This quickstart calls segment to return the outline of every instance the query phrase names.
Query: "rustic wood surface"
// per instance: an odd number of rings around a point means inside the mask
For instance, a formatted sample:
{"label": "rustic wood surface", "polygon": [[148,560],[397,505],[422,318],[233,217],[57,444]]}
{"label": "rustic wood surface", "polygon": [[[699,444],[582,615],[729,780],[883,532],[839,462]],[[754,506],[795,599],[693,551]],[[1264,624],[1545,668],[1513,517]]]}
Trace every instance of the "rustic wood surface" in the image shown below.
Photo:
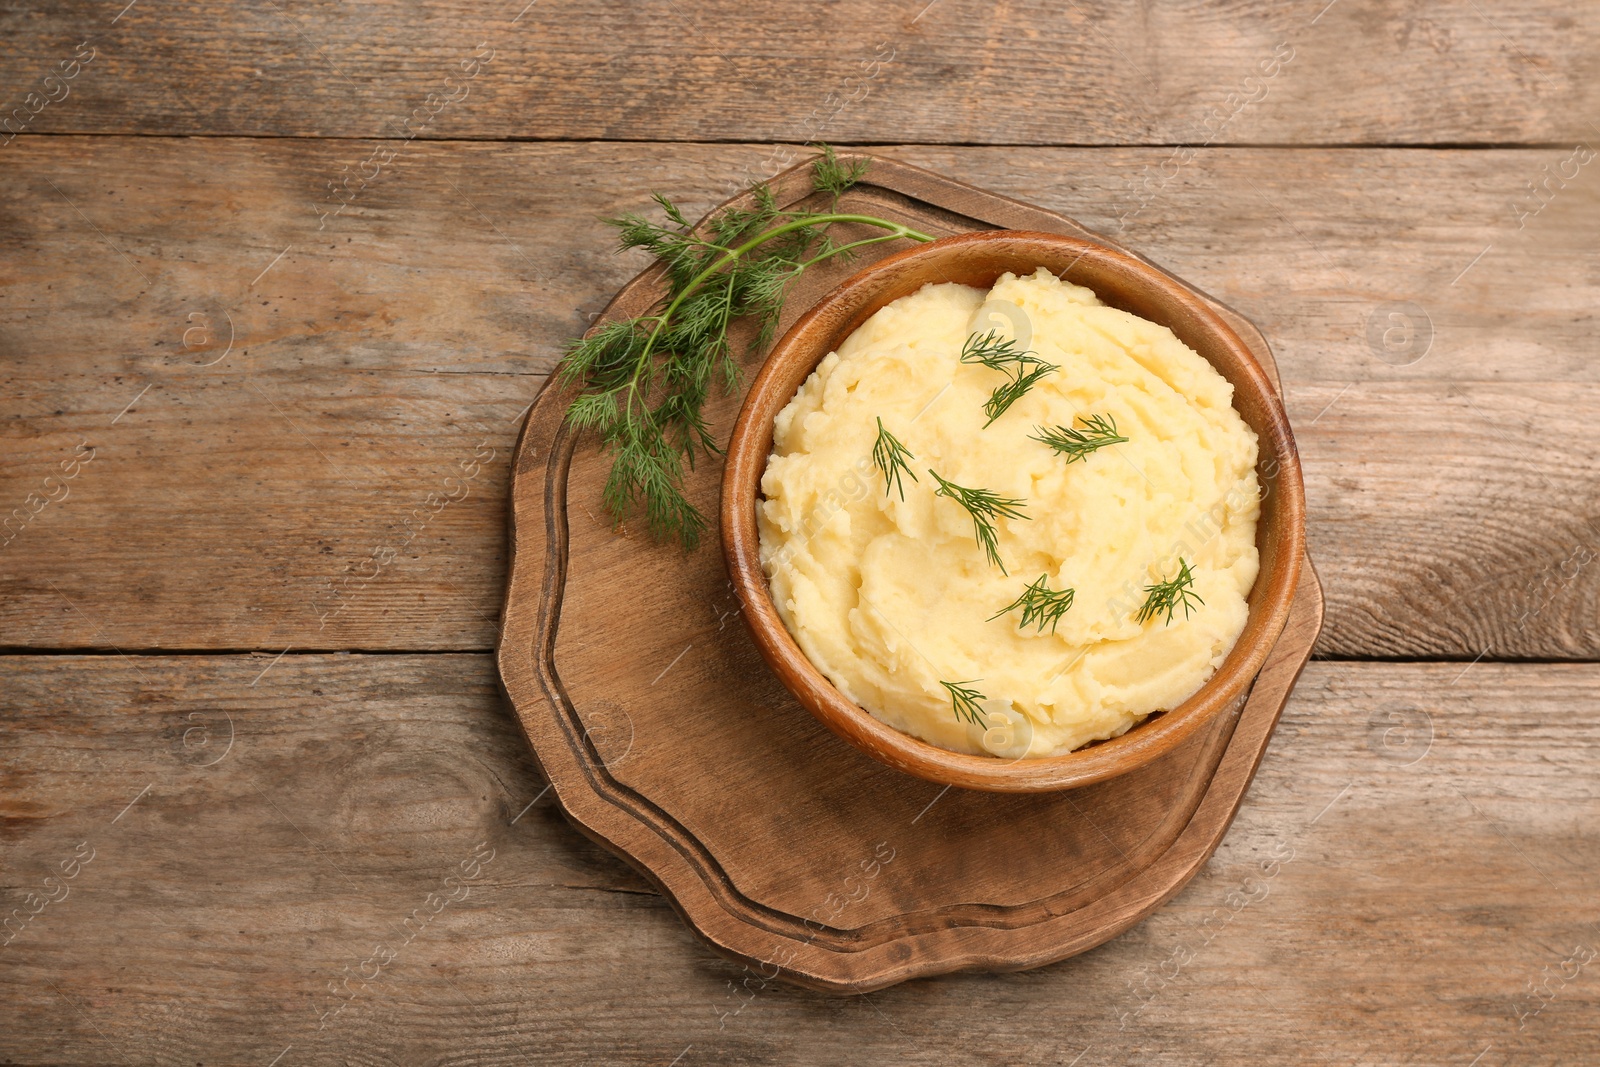
{"label": "rustic wood surface", "polygon": [[[1562,963],[1597,946],[1591,877],[1600,861],[1600,729],[1591,709],[1600,665],[1432,664],[1312,662],[1296,690],[1232,831],[1198,877],[1173,901],[1117,940],[1059,965],[1014,975],[951,975],[850,999],[757,982],[704,947],[637,875],[574,832],[551,806],[484,654],[284,656],[202,656],[13,657],[0,663],[7,700],[3,842],[8,893],[21,901],[87,841],[94,857],[0,954],[7,1022],[0,1043],[14,1062],[315,1063],[685,1063],[1069,1064],[1200,1063],[1471,1064],[1579,1063],[1600,1039],[1600,993],[1593,964]],[[443,884],[482,843],[494,852],[475,879]],[[437,890],[448,903],[421,928],[401,926]]]}
{"label": "rustic wood surface", "polygon": [[[19,4],[0,12],[0,34],[14,39],[0,68],[8,109],[22,105],[42,76],[88,40],[94,54],[63,99],[40,108],[30,129],[65,132],[662,141],[805,140],[1018,144],[1236,143],[1556,143],[1593,137],[1600,92],[1593,78],[1600,18],[1591,7],[1524,0],[1509,3],[1323,0],[1267,5],[1235,0],[1132,6],[1109,0],[986,2],[975,0],[849,0],[826,4],[766,5],[727,0],[433,1],[427,4],[347,5],[331,0],[277,0],[227,11],[197,0],[90,3],[78,0],[32,10]],[[1262,83],[1263,64],[1277,56],[1282,69]]]}
{"label": "rustic wood surface", "polygon": [[[643,871],[703,938],[766,981],[779,977],[827,992],[870,992],[913,978],[971,969],[1009,971],[1056,962],[1109,941],[1169,899],[1199,870],[1226,833],[1321,627],[1324,604],[1282,476],[1272,479],[1251,623],[1233,657],[1274,616],[1256,669],[1229,662],[1207,688],[1225,686],[1225,671],[1246,672],[1206,710],[1194,702],[1093,751],[1123,764],[1120,774],[1074,790],[1006,795],[972,791],[1002,783],[954,774],[908,781],[905,755],[842,747],[796,697],[800,684],[760,648],[754,607],[733,566],[710,553],[691,557],[596,524],[607,462],[563,428],[571,391],[552,385],[531,408],[512,463],[512,559],[497,659],[505,691],[564,812],[591,836]],[[929,235],[990,226],[1083,236],[1070,220],[893,161],[874,160],[867,180],[837,200],[838,211],[892,218]],[[781,406],[831,341],[775,385],[767,378],[798,336],[795,325],[769,355],[749,357],[743,387],[706,405],[706,423],[727,446],[726,462],[702,462],[684,479],[687,498],[726,525],[744,510],[722,493],[746,453],[732,421],[776,417],[745,401],[764,390]],[[1235,396],[1242,415],[1264,428],[1278,370],[1265,340],[1241,321],[1246,355],[1188,336],[1224,373],[1258,384],[1250,399]],[[1139,288],[1082,260],[1081,242],[1064,251],[1035,236],[1005,261],[1064,270],[1114,304]],[[778,329],[801,318],[842,336],[867,310],[813,321],[816,304],[859,263],[816,267],[791,288]],[[660,272],[646,271],[623,288],[593,328],[643,313],[661,297]],[[896,293],[938,278],[973,277],[974,267],[943,256],[891,284]],[[811,195],[811,174],[799,165],[771,183],[777,204],[790,206]],[[1182,716],[1204,722],[1159,758],[1147,754]],[[1036,773],[1059,760],[1011,762],[1007,772]],[[991,261],[974,268],[991,283],[1002,268]],[[1210,303],[1174,284],[1171,298]],[[771,437],[754,450],[764,463]]]}
{"label": "rustic wood surface", "polygon": [[[0,370],[0,500],[14,509],[86,441],[96,457],[0,551],[0,645],[77,648],[490,650],[503,582],[507,458],[523,413],[562,346],[642,263],[615,255],[598,215],[639,208],[658,187],[701,211],[775,158],[773,148],[419,144],[319,232],[317,186],[372,150],[349,142],[23,137],[8,148],[0,245],[7,289]],[[1306,472],[1311,548],[1328,586],[1329,614],[1319,655],[1351,657],[1600,657],[1600,572],[1592,488],[1600,463],[1600,364],[1592,358],[1600,282],[1600,186],[1585,174],[1519,230],[1512,209],[1518,187],[1565,151],[1215,150],[1204,152],[1135,215],[1130,184],[1170,149],[1039,150],[887,148],[883,153],[1068,214],[1132,246],[1246,314],[1273,343]],[[1410,348],[1372,347],[1367,331],[1405,301],[1422,308]],[[461,496],[459,464],[494,451]],[[430,492],[457,498],[433,514]],[[249,507],[221,486],[248,488]]]}
{"label": "rustic wood surface", "polygon": [[[1600,665],[1596,317],[1600,296],[1600,201],[1589,147],[1600,141],[1595,9],[1583,5],[1383,2],[994,5],[958,0],[771,6],[699,2],[375,5],[66,0],[0,8],[0,517],[0,917],[0,1060],[21,1063],[981,1063],[1566,1064],[1588,1060],[1600,1037],[1594,910]],[[504,579],[507,464],[519,419],[561,349],[641,263],[614,255],[599,215],[640,208],[660,188],[696,212],[797,159],[812,137],[856,144],[1067,214],[1132,246],[1249,315],[1275,346],[1306,470],[1311,545],[1328,593],[1327,629],[1228,838],[1185,892],[1123,936],[1066,963],[1014,976],[947,976],[848,999],[760,983],[703,947],[648,885],[557,815],[496,684],[491,658]]]}

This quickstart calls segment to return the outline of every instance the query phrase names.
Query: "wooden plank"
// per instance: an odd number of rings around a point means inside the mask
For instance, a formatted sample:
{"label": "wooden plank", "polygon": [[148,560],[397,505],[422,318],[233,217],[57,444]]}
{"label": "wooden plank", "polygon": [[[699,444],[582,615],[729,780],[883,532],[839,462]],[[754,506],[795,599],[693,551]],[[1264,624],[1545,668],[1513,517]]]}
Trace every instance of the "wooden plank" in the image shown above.
{"label": "wooden plank", "polygon": [[[598,507],[605,462],[561,429],[570,390],[551,387],[536,400],[513,460],[511,574],[497,663],[503,684],[563,810],[582,830],[648,874],[699,935],[741,964],[781,969],[794,981],[827,992],[865,993],[913,978],[966,969],[1005,971],[1041,966],[1102,944],[1155,910],[1197,872],[1225,834],[1292,687],[1313,648],[1324,615],[1320,583],[1302,552],[1303,512],[1294,514],[1295,530],[1262,545],[1263,585],[1281,589],[1282,629],[1270,628],[1259,671],[1244,669],[1241,697],[1186,706],[1099,748],[1088,758],[1139,762],[1124,743],[1159,752],[1161,729],[1208,719],[1160,759],[1081,790],[1005,796],[965,788],[1044,789],[1106,778],[1102,773],[1061,774],[1065,760],[1024,761],[1005,770],[1034,776],[1030,784],[939,765],[828,721],[793,675],[794,662],[760,648],[759,605],[716,555],[692,558],[593,526],[582,512]],[[887,160],[872,161],[874,189],[850,191],[836,205],[844,212],[885,215],[925,233],[946,232],[952,212],[992,226],[1083,231],[1068,220]],[[1032,250],[1007,256],[1009,269],[1084,269],[1081,240],[1065,249],[1037,235],[1016,238]],[[818,315],[813,303],[855,268],[831,263],[793,285],[783,318]],[[592,329],[644,312],[659,298],[659,272],[648,272],[626,285]],[[737,480],[738,435],[729,443],[726,475],[704,463],[684,479],[689,498],[714,515],[719,483]],[[1001,270],[943,259],[893,284],[900,293],[956,275],[987,286]],[[743,387],[705,406],[712,434],[725,439],[744,394]],[[775,203],[788,206],[809,196],[812,176],[801,166],[773,182]],[[1274,380],[1277,369],[1265,341],[1240,318],[1252,354]],[[887,766],[875,766],[854,749],[829,747],[823,727],[801,705]],[[860,865],[844,875],[850,906],[818,909],[817,900],[837,900],[839,856]],[[815,360],[767,396],[781,407]],[[750,387],[754,398],[781,357],[776,349]],[[1278,584],[1284,562],[1298,574],[1298,592]],[[1261,625],[1271,597],[1256,597],[1252,621]],[[1094,288],[1117,280],[1092,274],[1075,279]],[[1098,808],[1116,815],[1087,821],[1081,813]],[[904,770],[932,783],[910,789]],[[1049,848],[1040,848],[1039,826],[1050,826]],[[756,474],[769,446],[758,442]]]}
{"label": "wooden plank", "polygon": [[833,998],[752,978],[700,945],[645,883],[561,822],[542,790],[485,655],[0,658],[8,714],[0,725],[0,884],[8,913],[52,896],[0,951],[0,986],[9,1011],[0,1051],[18,1062],[369,1062],[554,1063],[827,1063],[884,1058],[920,1064],[1198,1062],[1472,1063],[1580,1062],[1600,1037],[1591,879],[1600,859],[1600,666],[1313,663],[1300,684],[1230,835],[1194,883],[1142,924],[1098,950],[1037,972],[918,981],[863,998]]}
{"label": "wooden plank", "polygon": [[[519,419],[562,346],[642,262],[614,256],[597,216],[641,207],[656,187],[700,211],[771,159],[762,146],[412,145],[335,216],[322,184],[368,157],[373,144],[299,141],[39,138],[7,148],[0,373],[0,502],[14,521],[0,555],[0,645],[36,647],[490,649],[504,582],[505,464]],[[1520,224],[1515,199],[1524,183],[1566,159],[1563,151],[1225,150],[1203,152],[1158,189],[1132,192],[1167,151],[899,148],[888,154],[1070,214],[1120,239],[1248,314],[1275,345],[1307,472],[1311,543],[1330,596],[1323,656],[1600,657],[1592,610],[1600,580],[1586,553],[1600,550],[1584,507],[1600,456],[1600,365],[1592,359],[1600,206],[1591,167]]]}
{"label": "wooden plank", "polygon": [[[1400,0],[1267,6],[1234,0],[1143,8],[1097,0],[1061,5],[1032,0],[999,8],[972,0],[861,0],[776,7],[723,0],[581,0],[558,4],[443,0],[427,5],[345,5],[329,0],[215,7],[194,0],[156,4],[55,3],[0,12],[0,34],[14,43],[0,62],[5,111],[33,131],[372,137],[803,141],[1037,144],[1308,143],[1564,143],[1592,138],[1600,94],[1593,77],[1600,17],[1587,6],[1541,0],[1418,7]],[[69,81],[44,81],[80,54],[93,56]]]}

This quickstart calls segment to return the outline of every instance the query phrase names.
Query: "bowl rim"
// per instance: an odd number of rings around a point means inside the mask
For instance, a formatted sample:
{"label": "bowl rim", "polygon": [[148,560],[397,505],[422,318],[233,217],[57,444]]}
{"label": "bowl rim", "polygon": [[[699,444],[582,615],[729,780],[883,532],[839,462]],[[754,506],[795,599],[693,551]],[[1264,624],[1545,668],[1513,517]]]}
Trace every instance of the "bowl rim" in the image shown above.
{"label": "bowl rim", "polygon": [[[773,346],[745,397],[728,447],[721,494],[722,543],[730,578],[762,657],[801,703],[828,728],[883,763],[931,782],[998,792],[1038,792],[1074,788],[1123,774],[1160,757],[1245,696],[1288,620],[1305,546],[1303,481],[1293,436],[1280,398],[1252,351],[1202,294],[1160,268],[1124,250],[1076,236],[1036,231],[988,230],[952,235],[892,254],[850,275],[811,306]],[[1112,268],[1155,288],[1159,300],[1178,306],[1236,358],[1246,385],[1263,401],[1264,425],[1256,427],[1278,461],[1275,492],[1279,495],[1280,541],[1272,572],[1259,574],[1252,592],[1260,594],[1250,613],[1263,621],[1247,645],[1242,636],[1209,680],[1178,707],[1144,720],[1120,736],[1057,756],[1007,760],[946,750],[888,725],[842,694],[800,648],[777,611],[761,562],[757,509],[760,482],[772,448],[773,418],[792,398],[788,395],[763,418],[781,371],[797,359],[810,359],[807,377],[827,354],[807,345],[814,324],[838,315],[851,331],[889,300],[874,305],[876,282],[892,268],[917,258],[939,258],[974,244],[997,243],[1038,246],[1042,242]]]}

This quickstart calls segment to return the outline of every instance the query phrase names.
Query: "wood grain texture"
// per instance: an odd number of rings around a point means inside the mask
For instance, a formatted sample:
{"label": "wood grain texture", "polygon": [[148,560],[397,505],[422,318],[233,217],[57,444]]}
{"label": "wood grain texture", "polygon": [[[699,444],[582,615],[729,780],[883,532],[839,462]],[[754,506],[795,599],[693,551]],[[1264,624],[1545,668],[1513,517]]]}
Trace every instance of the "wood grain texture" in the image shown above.
{"label": "wood grain texture", "polygon": [[[842,1063],[885,1059],[916,1064],[1099,1064],[1228,1062],[1406,1064],[1580,1063],[1600,1038],[1600,991],[1593,963],[1558,977],[1575,948],[1597,948],[1589,882],[1600,861],[1600,666],[1313,663],[1304,675],[1229,836],[1188,889],[1130,933],[1071,961],[1022,975],[952,976],[845,999],[757,981],[700,945],[645,883],[561,822],[542,789],[485,655],[287,655],[262,674],[271,657],[11,657],[0,660],[8,713],[0,727],[0,773],[6,775],[0,885],[9,912],[87,840],[95,857],[0,953],[0,987],[9,1010],[0,1055],[18,1062],[258,1063],[407,1062],[467,1064],[591,1062],[602,1033],[607,1061],[627,1064]],[[406,945],[402,922],[436,893],[482,841],[495,854]],[[397,953],[353,998],[329,994],[381,944]],[[226,729],[235,724],[234,747],[209,768]]]}
{"label": "wood grain texture", "polygon": [[[1254,647],[1261,660],[1232,656],[1198,699],[1091,752],[1095,771],[1073,778],[1074,758],[1016,762],[922,759],[882,728],[867,743],[807,700],[798,671],[826,684],[794,651],[774,657],[761,632],[787,634],[744,570],[616,533],[587,519],[598,507],[607,464],[563,426],[570,391],[551,386],[535,401],[513,460],[512,563],[497,661],[506,692],[562,809],[583,831],[646,873],[702,938],[767,981],[780,979],[831,992],[871,992],[909,979],[959,970],[1012,971],[1054,962],[1101,944],[1146,916],[1186,883],[1224,836],[1322,624],[1322,593],[1303,550],[1298,471],[1290,462],[1264,479],[1262,570],[1240,651]],[[1192,340],[1253,396],[1240,407],[1286,450],[1292,448],[1272,383],[1277,371],[1267,346],[1247,322],[1111,247],[1032,233],[1008,254],[965,236],[885,258],[883,279],[905,266],[914,277],[828,313],[848,264],[822,264],[796,283],[778,326],[799,320],[757,374],[758,354],[745,358],[745,388],[706,403],[705,422],[720,440],[735,418],[764,434],[781,399],[746,408],[742,391],[786,399],[826,346],[788,367],[787,347],[807,330],[847,332],[874,306],[928,278],[995,278],[994,256],[1067,270],[1117,304],[1158,317]],[[932,235],[982,224],[1083,235],[1073,222],[892,161],[877,160],[874,183],[845,193],[838,210],[889,219]],[[729,557],[754,535],[749,501],[729,503],[739,469],[769,446],[734,431],[726,465],[702,461],[683,478],[687,499],[731,526]],[[638,315],[658,298],[661,272],[650,270],[625,285],[594,327]],[[796,166],[773,181],[775,203],[791,206],[811,194],[810,173]],[[1081,789],[995,796],[958,787],[1013,788],[1090,782]],[[880,762],[833,744],[824,723]],[[1121,764],[1109,778],[1102,757]]]}
{"label": "wood grain texture", "polygon": [[[82,443],[96,455],[65,490],[71,494],[38,510],[0,552],[0,645],[127,648],[492,648],[503,580],[506,462],[520,415],[565,341],[642,264],[610,255],[610,237],[595,217],[644,205],[657,187],[702,211],[745,179],[775,169],[771,148],[749,146],[413,145],[325,224],[316,210],[335,211],[323,183],[358,165],[374,146],[348,142],[23,138],[5,150],[0,266],[8,293],[0,318],[0,513],[61,493],[46,482]],[[1592,164],[1519,227],[1518,195],[1568,151],[1206,150],[1156,188],[1167,150],[884,148],[883,153],[1073,215],[1240,308],[1271,338],[1303,455],[1312,547],[1330,594],[1322,656],[1600,657],[1592,484],[1600,465],[1594,307],[1600,306],[1600,188]],[[1389,304],[1411,301],[1422,309],[1409,347],[1369,345],[1369,322],[1389,328]],[[462,464],[495,450],[464,487]],[[232,316],[236,347],[223,358],[221,331]]]}
{"label": "wood grain texture", "polygon": [[[0,649],[270,649],[267,655],[0,655],[0,1061],[34,1063],[824,1064],[1569,1064],[1600,1046],[1592,876],[1600,864],[1600,665],[1495,663],[1505,657],[1600,659],[1596,512],[1600,186],[1573,149],[1598,137],[1597,10],[1536,0],[1110,3],[844,0],[783,8],[705,0],[203,4],[196,0],[58,0],[0,7]],[[1331,594],[1321,655],[1458,658],[1455,664],[1313,662],[1226,841],[1182,894],[1126,935],[1063,964],[1019,975],[951,976],[844,999],[768,983],[707,951],[646,882],[563,823],[495,683],[493,648],[506,553],[507,464],[517,424],[561,348],[637,269],[595,220],[669,191],[692,215],[799,157],[798,140],[895,147],[888,154],[1080,218],[1242,309],[1273,341],[1305,462],[1312,548]],[[316,649],[458,650],[432,655],[309,655]]]}
{"label": "wood grain texture", "polygon": [[[1120,776],[1156,758],[1200,724],[1238,706],[1284,631],[1304,564],[1305,504],[1298,456],[1278,389],[1275,363],[1261,334],[1178,279],[1103,241],[1086,240],[1079,228],[1030,230],[1055,220],[1021,221],[1010,202],[901,164],[862,156],[875,173],[874,183],[914,200],[923,234],[940,219],[935,207],[969,214],[990,227],[855,262],[856,273],[810,305],[797,294],[789,300],[801,316],[777,342],[750,381],[726,445],[718,513],[727,572],[761,657],[799,701],[830,729],[882,762],[938,784],[1001,791],[1049,791]],[[1019,760],[952,752],[887,726],[835,687],[802,650],[777,610],[763,563],[757,516],[779,416],[820,364],[879,310],[932,284],[959,283],[987,291],[1004,275],[1024,276],[1039,268],[1093,291],[1104,303],[1165,325],[1231,383],[1234,407],[1259,440],[1260,511],[1256,541],[1261,569],[1250,594],[1249,618],[1228,655],[1201,689],[1159,717],[1103,743],[1051,757]],[[839,200],[840,210],[860,213],[852,191]],[[1313,614],[1320,632],[1323,599],[1318,589]],[[521,510],[513,499],[514,537],[521,528]],[[1304,629],[1304,650],[1308,655],[1316,633]],[[514,563],[510,580],[515,593],[519,573]]]}
{"label": "wood grain texture", "polygon": [[[469,0],[349,5],[323,0],[218,7],[195,0],[122,6],[69,0],[0,11],[0,36],[11,42],[0,62],[3,107],[39,131],[120,133],[725,141],[729,140],[1036,144],[1223,143],[1562,143],[1595,137],[1597,15],[1590,7],[1543,0],[1432,5],[1411,0],[1273,5],[1227,0],[1132,7],[1106,0],[1061,5],[1032,0],[998,5],[971,0],[856,1],[776,7],[723,0],[584,0],[558,4]],[[96,52],[61,100],[47,103],[42,79],[87,38]]]}

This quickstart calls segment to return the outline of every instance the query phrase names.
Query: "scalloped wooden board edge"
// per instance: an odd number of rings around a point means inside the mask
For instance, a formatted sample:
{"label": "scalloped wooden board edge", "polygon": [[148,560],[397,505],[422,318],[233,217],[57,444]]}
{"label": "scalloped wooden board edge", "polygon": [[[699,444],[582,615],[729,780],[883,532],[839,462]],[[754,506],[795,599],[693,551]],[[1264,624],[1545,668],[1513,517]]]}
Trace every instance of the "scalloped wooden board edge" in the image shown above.
{"label": "scalloped wooden board edge", "polygon": [[[564,814],[579,830],[635,867],[658,888],[693,930],[720,953],[756,969],[757,973],[833,993],[865,993],[916,977],[966,970],[1014,971],[1053,963],[1099,945],[1129,928],[1183,888],[1218,846],[1242,801],[1285,704],[1322,627],[1323,601],[1320,584],[1308,557],[1289,622],[1234,722],[1232,734],[1186,826],[1147,866],[1103,895],[1037,923],[1006,929],[991,925],[945,926],[847,952],[794,932],[796,916],[777,916],[739,894],[715,864],[643,813],[654,806],[612,782],[555,669],[554,652],[566,566],[566,479],[574,443],[561,425],[568,394],[547,382],[528,413],[512,464],[510,522],[511,557],[498,658],[502,684]],[[865,184],[901,198],[948,229],[1001,228],[1065,232],[1131,251],[1063,216],[895,161],[842,152],[841,160],[872,158]],[[651,267],[622,288],[600,318],[637,314],[652,301],[660,270]],[[1276,386],[1278,370],[1264,337],[1245,317],[1201,292],[1248,343]],[[782,205],[801,199],[810,186],[804,162],[775,177],[770,184]]]}

